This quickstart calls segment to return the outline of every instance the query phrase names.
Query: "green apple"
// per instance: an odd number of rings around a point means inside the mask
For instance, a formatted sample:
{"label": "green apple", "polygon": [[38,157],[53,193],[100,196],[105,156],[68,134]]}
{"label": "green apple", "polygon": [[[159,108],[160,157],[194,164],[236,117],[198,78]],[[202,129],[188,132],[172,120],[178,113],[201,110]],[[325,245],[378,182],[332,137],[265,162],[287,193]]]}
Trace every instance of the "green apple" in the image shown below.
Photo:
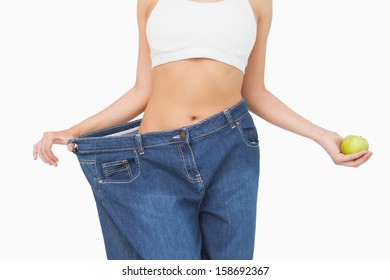
{"label": "green apple", "polygon": [[341,145],[341,152],[344,154],[351,154],[364,150],[368,150],[369,146],[368,141],[364,138],[360,136],[349,135],[342,140]]}

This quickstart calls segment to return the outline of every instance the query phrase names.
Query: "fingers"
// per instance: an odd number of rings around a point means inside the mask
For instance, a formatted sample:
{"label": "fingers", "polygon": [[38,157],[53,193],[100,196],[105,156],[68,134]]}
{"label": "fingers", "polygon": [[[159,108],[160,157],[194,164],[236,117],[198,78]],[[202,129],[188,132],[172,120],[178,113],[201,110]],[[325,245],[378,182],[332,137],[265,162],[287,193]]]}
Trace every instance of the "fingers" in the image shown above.
{"label": "fingers", "polygon": [[51,132],[46,132],[46,137],[43,138],[42,153],[42,154],[50,165],[52,165],[57,166],[58,158],[53,154],[52,149],[53,142],[54,138]]}
{"label": "fingers", "polygon": [[75,144],[71,143],[73,144],[67,144],[67,147],[69,152],[73,152],[75,147]]}
{"label": "fingers", "polygon": [[361,157],[367,153],[369,152],[365,150],[363,150],[361,151],[356,153],[345,155],[343,155],[343,161],[345,161],[346,162],[355,160]]}
{"label": "fingers", "polygon": [[354,154],[346,155],[345,155],[341,161],[335,164],[351,167],[357,167],[369,160],[373,153],[369,151],[362,151]]}
{"label": "fingers", "polygon": [[37,158],[38,155],[42,161],[51,166],[57,166],[58,159],[53,153],[51,149],[52,149],[53,141],[53,137],[52,133],[48,132],[45,132],[41,140],[34,146],[34,150],[33,153],[34,159],[38,159]]}
{"label": "fingers", "polygon": [[361,165],[367,161],[371,157],[373,153],[371,152],[367,152],[366,154],[359,158],[353,161],[352,167],[357,167]]}
{"label": "fingers", "polygon": [[38,141],[33,147],[33,156],[34,160],[37,160],[38,156],[38,151],[37,151],[39,146],[41,142],[42,141]]}

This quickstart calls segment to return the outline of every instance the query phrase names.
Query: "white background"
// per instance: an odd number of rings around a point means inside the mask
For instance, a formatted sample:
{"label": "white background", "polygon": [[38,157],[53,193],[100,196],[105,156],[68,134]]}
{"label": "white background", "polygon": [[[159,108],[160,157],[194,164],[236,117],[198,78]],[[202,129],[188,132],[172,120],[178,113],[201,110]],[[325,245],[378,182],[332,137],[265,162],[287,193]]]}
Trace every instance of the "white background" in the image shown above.
{"label": "white background", "polygon": [[[390,113],[388,109],[390,50],[389,30],[390,22],[386,0],[363,1],[359,0],[275,0],[273,21],[267,50],[266,83],[270,91],[299,113],[318,124],[342,135],[355,134],[366,137],[374,154],[370,161],[357,169],[335,166],[325,152],[314,142],[273,126],[255,116],[261,143],[261,170],[255,259],[390,259],[390,232],[389,125]],[[105,260],[103,240],[92,193],[74,155],[63,146],[57,146],[53,149],[60,159],[59,167],[54,168],[32,160],[32,147],[44,131],[64,129],[101,110],[134,85],[138,47],[138,33],[136,17],[136,0],[103,1],[1,0],[0,5],[0,116],[1,126],[0,243],[0,259],[84,259]]]}

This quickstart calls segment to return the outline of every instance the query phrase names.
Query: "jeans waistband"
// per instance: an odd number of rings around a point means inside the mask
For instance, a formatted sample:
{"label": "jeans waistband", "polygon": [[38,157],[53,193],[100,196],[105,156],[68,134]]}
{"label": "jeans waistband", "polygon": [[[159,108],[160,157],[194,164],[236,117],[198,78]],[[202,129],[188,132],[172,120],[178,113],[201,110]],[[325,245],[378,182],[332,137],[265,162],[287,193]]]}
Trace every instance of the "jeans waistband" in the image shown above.
{"label": "jeans waistband", "polygon": [[142,119],[138,119],[115,126],[85,134],[68,140],[68,143],[76,143],[75,153],[84,153],[127,150],[137,150],[139,154],[143,154],[147,148],[181,142],[189,142],[194,139],[206,136],[211,133],[228,126],[232,128],[236,128],[236,122],[248,114],[249,112],[245,98],[242,98],[238,103],[227,109],[202,120],[200,122],[179,128],[170,130],[164,130],[142,133],[138,133],[138,127],[140,126]]}

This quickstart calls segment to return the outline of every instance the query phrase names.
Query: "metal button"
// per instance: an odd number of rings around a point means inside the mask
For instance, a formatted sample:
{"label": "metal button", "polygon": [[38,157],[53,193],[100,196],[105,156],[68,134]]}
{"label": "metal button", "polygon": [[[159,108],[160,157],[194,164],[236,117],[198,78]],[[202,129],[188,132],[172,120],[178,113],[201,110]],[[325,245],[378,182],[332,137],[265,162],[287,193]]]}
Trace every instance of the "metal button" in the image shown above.
{"label": "metal button", "polygon": [[186,132],[185,131],[181,131],[179,134],[180,138],[184,138],[186,136]]}

